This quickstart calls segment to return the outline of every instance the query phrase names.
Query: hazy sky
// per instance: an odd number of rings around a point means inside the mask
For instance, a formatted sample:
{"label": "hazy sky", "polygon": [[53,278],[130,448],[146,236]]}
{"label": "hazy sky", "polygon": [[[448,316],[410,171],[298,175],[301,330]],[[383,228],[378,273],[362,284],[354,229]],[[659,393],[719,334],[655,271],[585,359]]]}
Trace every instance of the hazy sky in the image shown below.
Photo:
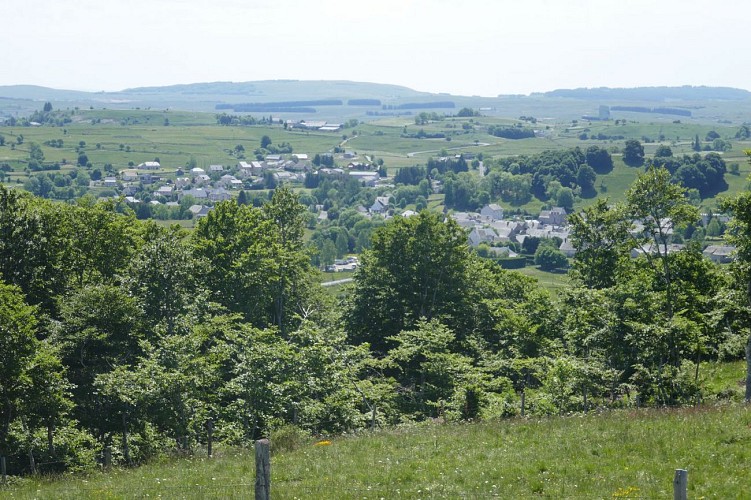
{"label": "hazy sky", "polygon": [[398,84],[425,91],[488,96],[576,87],[676,85],[716,85],[751,89],[751,67],[749,63],[751,2],[744,0],[393,0],[25,0],[3,9],[0,27],[0,85],[31,84],[78,90],[119,90],[130,87],[216,81],[244,81],[274,79],[336,79]]}

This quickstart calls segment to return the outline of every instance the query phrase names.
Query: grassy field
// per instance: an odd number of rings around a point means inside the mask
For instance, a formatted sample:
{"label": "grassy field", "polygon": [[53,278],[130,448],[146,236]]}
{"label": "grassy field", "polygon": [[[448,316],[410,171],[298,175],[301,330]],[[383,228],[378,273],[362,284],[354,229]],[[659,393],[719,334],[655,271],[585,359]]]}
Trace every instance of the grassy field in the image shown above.
{"label": "grassy field", "polygon": [[569,281],[567,273],[563,272],[549,272],[541,270],[538,266],[528,266],[523,268],[512,270],[528,276],[535,278],[541,287],[551,292],[554,297],[558,295],[558,293],[569,285]]}
{"label": "grassy field", "polygon": [[[29,143],[34,142],[42,145],[46,162],[61,162],[75,163],[79,154],[74,149],[82,141],[86,143],[85,151],[92,164],[100,167],[108,162],[118,170],[126,168],[129,162],[137,164],[159,158],[163,166],[172,172],[179,167],[184,167],[191,158],[195,159],[198,166],[205,167],[211,164],[235,165],[238,159],[228,153],[238,145],[243,145],[248,156],[259,146],[262,135],[269,135],[274,143],[289,142],[296,152],[325,152],[337,145],[341,139],[335,134],[288,132],[278,127],[221,127],[217,125],[167,126],[97,124],[68,126],[64,129],[43,127],[30,128],[0,129],[0,133],[6,136],[6,146],[0,148],[0,161],[10,163],[13,167],[20,166],[28,156]],[[43,143],[52,139],[63,139],[64,148],[45,147]],[[24,143],[11,150],[7,143],[16,140],[19,134],[24,135]]]}
{"label": "grassy field", "polygon": [[[740,404],[668,410],[638,410],[531,420],[518,419],[471,424],[444,424],[432,422],[325,440],[299,439],[296,450],[272,451],[272,498],[361,498],[667,498],[671,495],[674,469],[683,468],[689,470],[689,498],[741,498],[747,495],[749,464],[751,460],[751,409]],[[220,449],[214,459],[207,459],[201,453],[189,458],[168,459],[132,470],[117,469],[84,477],[52,478],[29,478],[2,493],[7,498],[61,499],[158,497],[173,498],[247,498],[253,496],[254,458],[250,451]]]}
{"label": "grassy field", "polygon": [[[738,126],[702,123],[690,120],[680,123],[669,121],[635,116],[623,125],[605,122],[566,121],[562,119],[540,119],[533,127],[544,132],[542,136],[514,141],[491,136],[485,131],[489,125],[507,125],[517,120],[493,116],[466,118],[449,118],[417,126],[412,118],[385,118],[333,133],[284,130],[280,125],[232,127],[218,126],[214,114],[168,110],[138,109],[128,110],[85,109],[74,111],[73,122],[63,127],[0,127],[6,142],[0,149],[0,163],[8,163],[13,169],[4,182],[10,185],[22,184],[30,175],[24,170],[32,141],[42,146],[46,163],[62,163],[62,173],[72,170],[78,157],[77,147],[84,142],[83,150],[95,169],[111,163],[115,171],[158,158],[164,167],[159,173],[168,178],[191,161],[204,168],[212,164],[235,166],[239,159],[231,153],[237,145],[244,146],[246,158],[251,158],[253,150],[258,147],[262,136],[268,135],[274,144],[289,143],[297,153],[313,155],[330,151],[347,135],[346,148],[359,154],[381,158],[392,176],[400,167],[425,164],[429,157],[466,152],[482,153],[487,159],[537,153],[546,150],[596,145],[611,148],[623,147],[623,140],[580,140],[580,133],[618,135],[628,138],[647,138],[654,142],[644,143],[647,156],[653,153],[659,143],[671,146],[675,154],[692,153],[691,142],[696,135],[703,139],[708,131],[716,130],[722,138],[733,140],[733,149],[723,154],[727,162],[740,164],[740,175],[725,175],[729,187],[722,195],[733,195],[746,188],[746,178],[751,171],[742,150],[751,148],[751,141],[740,142],[733,139]],[[608,196],[613,202],[622,200],[625,191],[642,169],[626,166],[616,153],[612,172],[597,177],[598,196]],[[401,137],[405,130],[410,135],[422,130],[428,133],[445,133],[449,139],[422,139]],[[544,202],[534,199],[523,206],[515,207],[502,203],[506,209],[522,209],[534,215],[542,208]],[[592,203],[594,198],[578,199],[574,208],[579,209]],[[61,149],[47,146],[45,142],[60,139],[65,143]],[[703,201],[704,208],[716,207],[716,198],[710,198]],[[431,203],[431,207],[440,209],[443,205]],[[21,134],[24,142],[16,144]]]}

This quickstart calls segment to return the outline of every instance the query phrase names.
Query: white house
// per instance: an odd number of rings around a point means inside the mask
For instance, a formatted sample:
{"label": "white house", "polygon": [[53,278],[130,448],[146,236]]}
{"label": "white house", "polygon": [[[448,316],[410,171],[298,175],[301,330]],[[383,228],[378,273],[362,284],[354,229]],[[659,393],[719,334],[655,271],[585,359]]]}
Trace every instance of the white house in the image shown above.
{"label": "white house", "polygon": [[524,224],[520,222],[507,220],[494,220],[487,224],[493,228],[501,240],[511,240],[520,232],[524,229]]}
{"label": "white house", "polygon": [[160,196],[171,197],[173,193],[174,190],[172,186],[166,185],[158,188],[158,190],[154,192],[155,197],[156,196]]}
{"label": "white house", "polygon": [[138,174],[138,179],[141,183],[145,184],[149,184],[154,182],[155,178],[152,174],[147,172],[143,172]]}
{"label": "white house", "polygon": [[161,166],[159,162],[155,161],[148,161],[139,164],[137,169],[156,170],[160,168],[161,168]]}
{"label": "white house", "polygon": [[483,207],[480,212],[480,215],[487,217],[491,219],[498,220],[503,219],[504,212],[503,208],[496,204],[490,204]]}
{"label": "white house", "polygon": [[239,182],[241,186],[242,185],[242,181],[240,181],[233,176],[229,174],[226,174],[221,177],[217,183],[218,184],[227,188],[233,187],[233,181]]}
{"label": "white house", "polygon": [[318,130],[326,132],[335,132],[341,130],[342,125],[340,124],[328,124],[327,122],[327,124],[323,126],[318,128]]}
{"label": "white house", "polygon": [[631,257],[635,258],[643,254],[657,254],[659,249],[659,253],[665,253],[670,254],[681,251],[686,247],[682,244],[671,244],[655,246],[651,242],[638,247],[631,250]]}
{"label": "white house", "polygon": [[207,206],[201,205],[192,205],[188,210],[193,214],[194,219],[202,218],[208,215],[212,208]]}
{"label": "white house", "polygon": [[193,189],[185,190],[181,192],[180,197],[185,196],[191,196],[197,199],[208,199],[208,193],[205,189],[201,188],[195,188]]}
{"label": "white house", "polygon": [[565,223],[567,214],[564,208],[560,207],[555,207],[548,211],[541,211],[540,213],[539,220],[544,224],[554,225],[559,226]]}
{"label": "white house", "polygon": [[209,192],[209,199],[213,201],[224,201],[232,199],[232,195],[224,188],[219,188]]}
{"label": "white house", "polygon": [[263,174],[265,167],[261,162],[257,161],[253,161],[249,162],[242,161],[238,163],[239,175],[245,178],[253,176],[259,176]]}
{"label": "white house", "polygon": [[376,199],[372,206],[371,204],[370,211],[372,213],[382,213],[386,212],[389,206],[389,197],[387,196],[376,197]]}
{"label": "white house", "polygon": [[559,247],[559,250],[566,255],[566,257],[572,258],[576,254],[576,250],[571,242],[570,238],[565,238]]}
{"label": "white house", "polygon": [[211,179],[208,175],[204,174],[200,174],[202,175],[198,175],[194,178],[196,186],[197,185],[206,185],[211,183]]}
{"label": "white house", "polygon": [[138,180],[138,171],[135,169],[127,169],[121,171],[120,174],[122,180],[127,182],[130,181],[134,181]]}
{"label": "white house", "polygon": [[376,172],[349,171],[350,177],[354,178],[363,183],[369,187],[374,187],[381,176]]}
{"label": "white house", "polygon": [[191,186],[192,182],[190,178],[184,177],[177,177],[175,180],[175,187],[178,189],[183,189],[183,188]]}
{"label": "white house", "polygon": [[469,234],[469,242],[471,246],[475,247],[482,243],[488,243],[490,244],[501,240],[492,228],[475,227]]}
{"label": "white house", "polygon": [[704,248],[703,255],[714,262],[719,263],[730,263],[733,259],[733,252],[737,249],[733,246],[717,245],[711,245]]}
{"label": "white house", "polygon": [[248,177],[252,175],[252,167],[250,163],[244,161],[240,161],[238,164],[238,170],[240,175],[244,177]]}
{"label": "white house", "polygon": [[300,180],[297,174],[291,172],[285,171],[277,171],[273,173],[273,177],[279,182],[294,182]]}
{"label": "white house", "polygon": [[470,212],[454,212],[451,216],[461,227],[466,228],[471,228],[475,226],[479,223],[478,216],[476,213]]}
{"label": "white house", "polygon": [[335,177],[343,177],[345,174],[344,170],[340,168],[322,168],[318,170],[319,175],[323,175]]}

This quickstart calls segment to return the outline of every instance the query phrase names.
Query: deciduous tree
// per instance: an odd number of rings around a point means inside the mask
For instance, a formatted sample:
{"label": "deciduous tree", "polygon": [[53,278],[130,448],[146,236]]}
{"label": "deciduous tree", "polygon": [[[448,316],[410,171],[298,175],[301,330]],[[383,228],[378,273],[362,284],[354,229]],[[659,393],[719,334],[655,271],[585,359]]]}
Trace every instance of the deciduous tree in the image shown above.
{"label": "deciduous tree", "polygon": [[[736,259],[734,263],[734,269],[738,281],[744,289],[748,303],[746,307],[751,307],[751,192],[747,191],[731,199],[722,200],[720,208],[731,214],[732,218],[728,225],[726,236],[729,242],[736,246]],[[745,402],[751,402],[751,334],[749,334],[745,349],[747,369],[745,391]],[[744,153],[751,159],[751,150],[746,150]]]}
{"label": "deciduous tree", "polygon": [[633,166],[643,165],[644,159],[644,149],[640,141],[635,139],[631,139],[626,141],[623,151],[623,161],[627,164]]}

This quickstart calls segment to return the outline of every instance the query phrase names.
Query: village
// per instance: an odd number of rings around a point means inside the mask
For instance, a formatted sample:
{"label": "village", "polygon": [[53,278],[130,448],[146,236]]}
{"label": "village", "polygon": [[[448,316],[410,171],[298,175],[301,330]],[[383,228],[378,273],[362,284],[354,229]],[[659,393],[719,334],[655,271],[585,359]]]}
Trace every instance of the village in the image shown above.
{"label": "village", "polygon": [[[334,154],[327,153],[329,167],[314,164],[310,155],[302,153],[286,154],[268,154],[261,160],[240,160],[233,166],[213,164],[205,168],[198,167],[170,169],[163,167],[157,159],[121,170],[118,175],[90,181],[90,187],[101,187],[114,190],[130,204],[147,203],[154,206],[178,207],[186,197],[193,202],[188,209],[195,220],[205,217],[216,203],[237,198],[238,191],[263,189],[281,184],[303,185],[307,174],[332,179],[356,179],[363,188],[379,189],[373,203],[368,206],[359,205],[355,208],[359,214],[367,218],[378,217],[388,219],[394,216],[410,217],[418,213],[414,210],[397,208],[388,190],[394,187],[392,178],[383,177],[371,157],[359,155],[351,150]],[[506,214],[499,204],[489,203],[476,212],[446,210],[446,214],[467,231],[469,245],[477,250],[482,245],[490,258],[517,258],[526,238],[548,239],[557,242],[557,249],[568,258],[574,257],[576,250],[571,240],[566,210],[560,206],[541,211],[537,217]],[[716,263],[726,263],[732,260],[733,246],[709,244],[703,251],[704,256]],[[335,272],[356,269],[357,259],[337,259],[333,265],[326,266],[328,271]],[[318,222],[328,221],[328,214],[323,205],[317,204],[311,207]],[[631,254],[634,258],[643,253],[651,253],[656,250],[647,246],[633,249]],[[664,250],[669,253],[681,250],[686,246],[681,243],[669,243]],[[432,180],[431,187],[434,193],[441,192],[441,182]],[[637,224],[633,231],[638,232],[643,229]],[[708,214],[702,214],[706,226]],[[334,160],[345,166],[339,168]]]}

